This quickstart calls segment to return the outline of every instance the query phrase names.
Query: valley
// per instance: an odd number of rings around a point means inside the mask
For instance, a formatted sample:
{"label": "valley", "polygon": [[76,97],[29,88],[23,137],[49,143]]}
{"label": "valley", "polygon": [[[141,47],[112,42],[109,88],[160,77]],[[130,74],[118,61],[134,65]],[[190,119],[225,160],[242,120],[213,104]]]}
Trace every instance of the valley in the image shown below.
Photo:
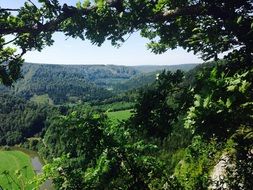
{"label": "valley", "polygon": [[[0,141],[2,148],[11,150],[1,150],[1,160],[0,171],[1,175],[0,182],[2,188],[7,189],[32,189],[34,186],[32,182],[38,170],[42,169],[40,163],[33,158],[34,153],[23,148],[39,152],[39,154],[44,155],[42,146],[44,141],[42,139],[45,135],[47,129],[54,120],[54,118],[61,114],[65,115],[72,112],[71,110],[81,110],[90,109],[99,110],[106,113],[111,123],[116,126],[129,118],[132,114],[139,89],[145,88],[153,83],[157,74],[165,69],[174,71],[176,67],[183,68],[186,72],[191,68],[195,67],[195,64],[184,66],[180,65],[176,66],[149,66],[135,67],[95,65],[93,66],[48,65],[25,63],[22,72],[24,77],[11,87],[0,86],[1,93],[0,98],[1,102],[0,119],[1,117],[0,132],[1,136]],[[51,184],[47,182],[42,187],[51,188]],[[12,146],[17,146],[21,148],[13,148]],[[10,167],[10,163],[16,163]]]}
{"label": "valley", "polygon": [[[206,113],[218,111],[205,107],[210,101],[207,97],[205,100],[198,100],[199,96],[193,92],[205,93],[209,86],[202,85],[209,82],[209,73],[215,73],[216,65],[223,68],[226,64],[223,60],[217,63],[211,62],[196,66],[190,70],[187,66],[184,71],[178,70],[156,70],[154,66],[149,74],[150,66],[142,71],[127,67],[117,66],[87,66],[88,72],[85,66],[79,66],[84,74],[78,71],[78,66],[64,66],[28,64],[24,66],[23,77],[12,87],[1,87],[0,104],[0,144],[3,149],[15,146],[23,150],[0,150],[1,156],[5,161],[0,164],[1,174],[0,183],[3,189],[19,189],[24,186],[28,190],[35,186],[42,188],[53,188],[58,189],[66,179],[70,186],[76,189],[80,189],[84,186],[95,189],[105,185],[114,187],[114,182],[107,183],[106,177],[117,171],[117,176],[112,176],[117,182],[117,187],[127,187],[124,181],[132,180],[131,176],[138,175],[141,181],[144,171],[154,172],[155,176],[149,179],[158,179],[160,173],[177,176],[177,181],[170,181],[172,186],[183,185],[190,189],[197,187],[199,182],[209,184],[202,178],[194,179],[194,176],[208,175],[219,161],[220,156],[227,150],[229,154],[233,154],[233,147],[237,146],[231,140],[219,143],[215,140],[210,144],[203,138],[208,138],[209,132],[202,136],[194,135],[188,127],[192,121],[198,122],[201,131],[202,122],[200,112],[194,113],[203,104]],[[45,161],[45,167],[42,173],[36,175],[32,156],[22,153],[24,149],[35,151]],[[213,120],[222,122],[223,115],[216,114],[204,127],[211,125]],[[218,128],[212,129],[220,139],[235,132],[220,133]],[[232,114],[230,119],[233,126],[237,121],[236,116]],[[192,175],[190,183],[184,181],[186,175]],[[130,173],[132,167],[138,167],[137,174]],[[98,176],[103,176],[101,183],[96,181]],[[215,155],[215,159],[210,160],[209,154]],[[8,161],[16,164],[11,167],[8,166]],[[195,151],[199,154],[196,158],[192,157]],[[227,99],[225,106],[231,106]],[[243,116],[249,118],[248,111]],[[198,167],[207,169],[199,171]],[[217,93],[223,89],[218,87]],[[178,68],[185,68],[180,64]],[[156,182],[150,182],[153,186]],[[43,165],[39,164],[40,170]],[[82,175],[86,176],[84,181]],[[105,80],[100,80],[102,76]],[[27,182],[35,181],[31,184]],[[198,116],[199,120],[194,118]]]}
{"label": "valley", "polygon": [[185,72],[196,66],[196,64],[183,65],[177,66],[136,66],[129,67],[125,66],[103,65],[53,65],[39,64],[25,63],[22,69],[23,78],[18,81],[13,87],[9,88],[2,86],[0,86],[1,93],[5,92],[11,94],[30,100],[41,103],[46,103],[58,105],[67,103],[90,102],[101,102],[113,97],[117,94],[126,91],[134,89],[153,82],[155,79],[156,72],[166,69],[175,71],[178,68],[182,68]]}
{"label": "valley", "polygon": [[253,21],[253,0],[234,1],[187,0],[183,1],[169,0],[67,0],[25,0],[15,1],[1,0],[0,5],[0,190],[24,190],[45,189],[62,190],[248,190],[253,188]]}

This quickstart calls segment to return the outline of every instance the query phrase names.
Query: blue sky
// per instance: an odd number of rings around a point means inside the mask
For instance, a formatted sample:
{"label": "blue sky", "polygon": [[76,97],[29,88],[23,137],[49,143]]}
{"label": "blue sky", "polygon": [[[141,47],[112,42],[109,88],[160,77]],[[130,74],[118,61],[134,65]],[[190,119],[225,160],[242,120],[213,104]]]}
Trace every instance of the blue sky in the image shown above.
{"label": "blue sky", "polygon": [[[120,48],[116,48],[111,46],[110,42],[106,42],[100,47],[91,44],[88,40],[84,41],[77,39],[68,38],[60,33],[56,33],[53,37],[55,41],[54,45],[50,47],[47,47],[40,52],[33,51],[26,54],[24,58],[27,62],[42,63],[65,64],[104,64],[127,65],[171,65],[189,63],[200,63],[203,61],[191,53],[187,53],[184,49],[179,48],[175,50],[170,50],[165,53],[158,55],[150,52],[146,47],[147,39],[140,37],[139,33],[133,34]],[[23,4],[24,0],[0,0],[0,6],[6,8],[18,8]],[[77,0],[60,0],[61,3],[68,3],[66,4],[74,5]]]}

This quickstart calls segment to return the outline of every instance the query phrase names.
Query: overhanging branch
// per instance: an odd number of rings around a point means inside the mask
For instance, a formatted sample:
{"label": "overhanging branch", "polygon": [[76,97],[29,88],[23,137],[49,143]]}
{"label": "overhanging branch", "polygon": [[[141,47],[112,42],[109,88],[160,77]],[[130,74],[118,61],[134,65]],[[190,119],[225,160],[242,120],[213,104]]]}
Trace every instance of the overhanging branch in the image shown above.
{"label": "overhanging branch", "polygon": [[0,8],[0,12],[9,11],[20,11],[20,9],[16,9],[4,8]]}
{"label": "overhanging branch", "polygon": [[[62,22],[76,14],[80,14],[80,13],[84,16],[88,15],[91,12],[96,10],[97,9],[96,5],[82,9],[77,9],[76,7],[68,6],[65,4],[62,9],[62,13],[55,19],[48,22],[44,24],[29,26],[18,27],[8,28],[1,28],[0,31],[0,35],[5,35],[17,33],[37,33],[51,31],[57,30],[57,29]],[[167,10],[163,12],[159,13],[154,16],[154,18],[147,18],[148,20],[155,21],[168,21],[173,19],[178,16],[183,16],[187,15],[192,16],[196,16],[204,14],[204,8],[198,5],[194,5],[192,6],[177,8],[173,10]],[[118,5],[115,2],[108,5],[109,7],[113,7],[118,8],[113,5]],[[14,10],[18,11],[18,9],[0,9],[1,10]]]}
{"label": "overhanging branch", "polygon": [[198,4],[199,5],[195,5],[184,7],[178,7],[172,10],[166,10],[162,12],[155,15],[155,21],[169,21],[174,19],[179,16],[198,16],[207,14],[205,12],[205,11],[204,7]]}

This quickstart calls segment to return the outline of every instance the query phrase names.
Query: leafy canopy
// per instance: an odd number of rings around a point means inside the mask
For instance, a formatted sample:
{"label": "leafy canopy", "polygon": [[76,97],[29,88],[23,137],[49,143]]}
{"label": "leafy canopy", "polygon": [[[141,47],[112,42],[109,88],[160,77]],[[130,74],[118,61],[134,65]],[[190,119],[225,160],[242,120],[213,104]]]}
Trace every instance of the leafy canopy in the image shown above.
{"label": "leafy canopy", "polygon": [[[20,9],[12,9],[8,7],[0,7],[0,78],[2,83],[10,85],[20,77],[20,68],[23,61],[22,57],[26,52],[35,50],[40,51],[45,47],[53,44],[52,34],[56,32],[62,32],[66,35],[71,37],[90,40],[92,44],[100,45],[106,40],[110,40],[113,46],[118,46],[125,41],[126,34],[130,34],[136,31],[140,31],[142,36],[148,38],[150,42],[147,47],[156,53],[164,53],[167,49],[179,46],[195,53],[201,53],[202,57],[206,60],[217,57],[217,54],[230,50],[236,47],[245,48],[248,53],[252,52],[253,36],[253,21],[252,14],[253,6],[251,0],[240,1],[236,0],[179,0],[101,0],[77,2],[76,6],[61,5],[57,0],[39,0],[36,4],[29,0],[24,3]],[[11,40],[6,40],[8,35],[12,36]]]}

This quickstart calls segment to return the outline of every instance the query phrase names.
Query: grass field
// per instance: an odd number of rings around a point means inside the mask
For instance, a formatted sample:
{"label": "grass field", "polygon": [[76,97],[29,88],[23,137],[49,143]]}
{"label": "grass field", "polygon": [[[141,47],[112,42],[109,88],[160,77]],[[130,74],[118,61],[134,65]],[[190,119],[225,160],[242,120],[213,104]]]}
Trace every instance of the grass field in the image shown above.
{"label": "grass field", "polygon": [[128,119],[132,114],[131,111],[131,109],[127,110],[124,110],[112,112],[108,112],[107,114],[110,120],[116,123],[118,123],[120,121]]}
{"label": "grass field", "polygon": [[33,95],[33,96],[30,100],[36,103],[41,104],[46,104],[53,105],[53,101],[49,96],[48,94],[43,94],[45,95]]}
{"label": "grass field", "polygon": [[30,157],[24,153],[20,151],[13,151],[15,150],[6,151],[0,150],[0,184],[3,190],[14,190],[23,189],[28,190],[32,189],[33,186],[28,184],[30,179],[32,179],[35,175],[33,168],[31,164]]}

